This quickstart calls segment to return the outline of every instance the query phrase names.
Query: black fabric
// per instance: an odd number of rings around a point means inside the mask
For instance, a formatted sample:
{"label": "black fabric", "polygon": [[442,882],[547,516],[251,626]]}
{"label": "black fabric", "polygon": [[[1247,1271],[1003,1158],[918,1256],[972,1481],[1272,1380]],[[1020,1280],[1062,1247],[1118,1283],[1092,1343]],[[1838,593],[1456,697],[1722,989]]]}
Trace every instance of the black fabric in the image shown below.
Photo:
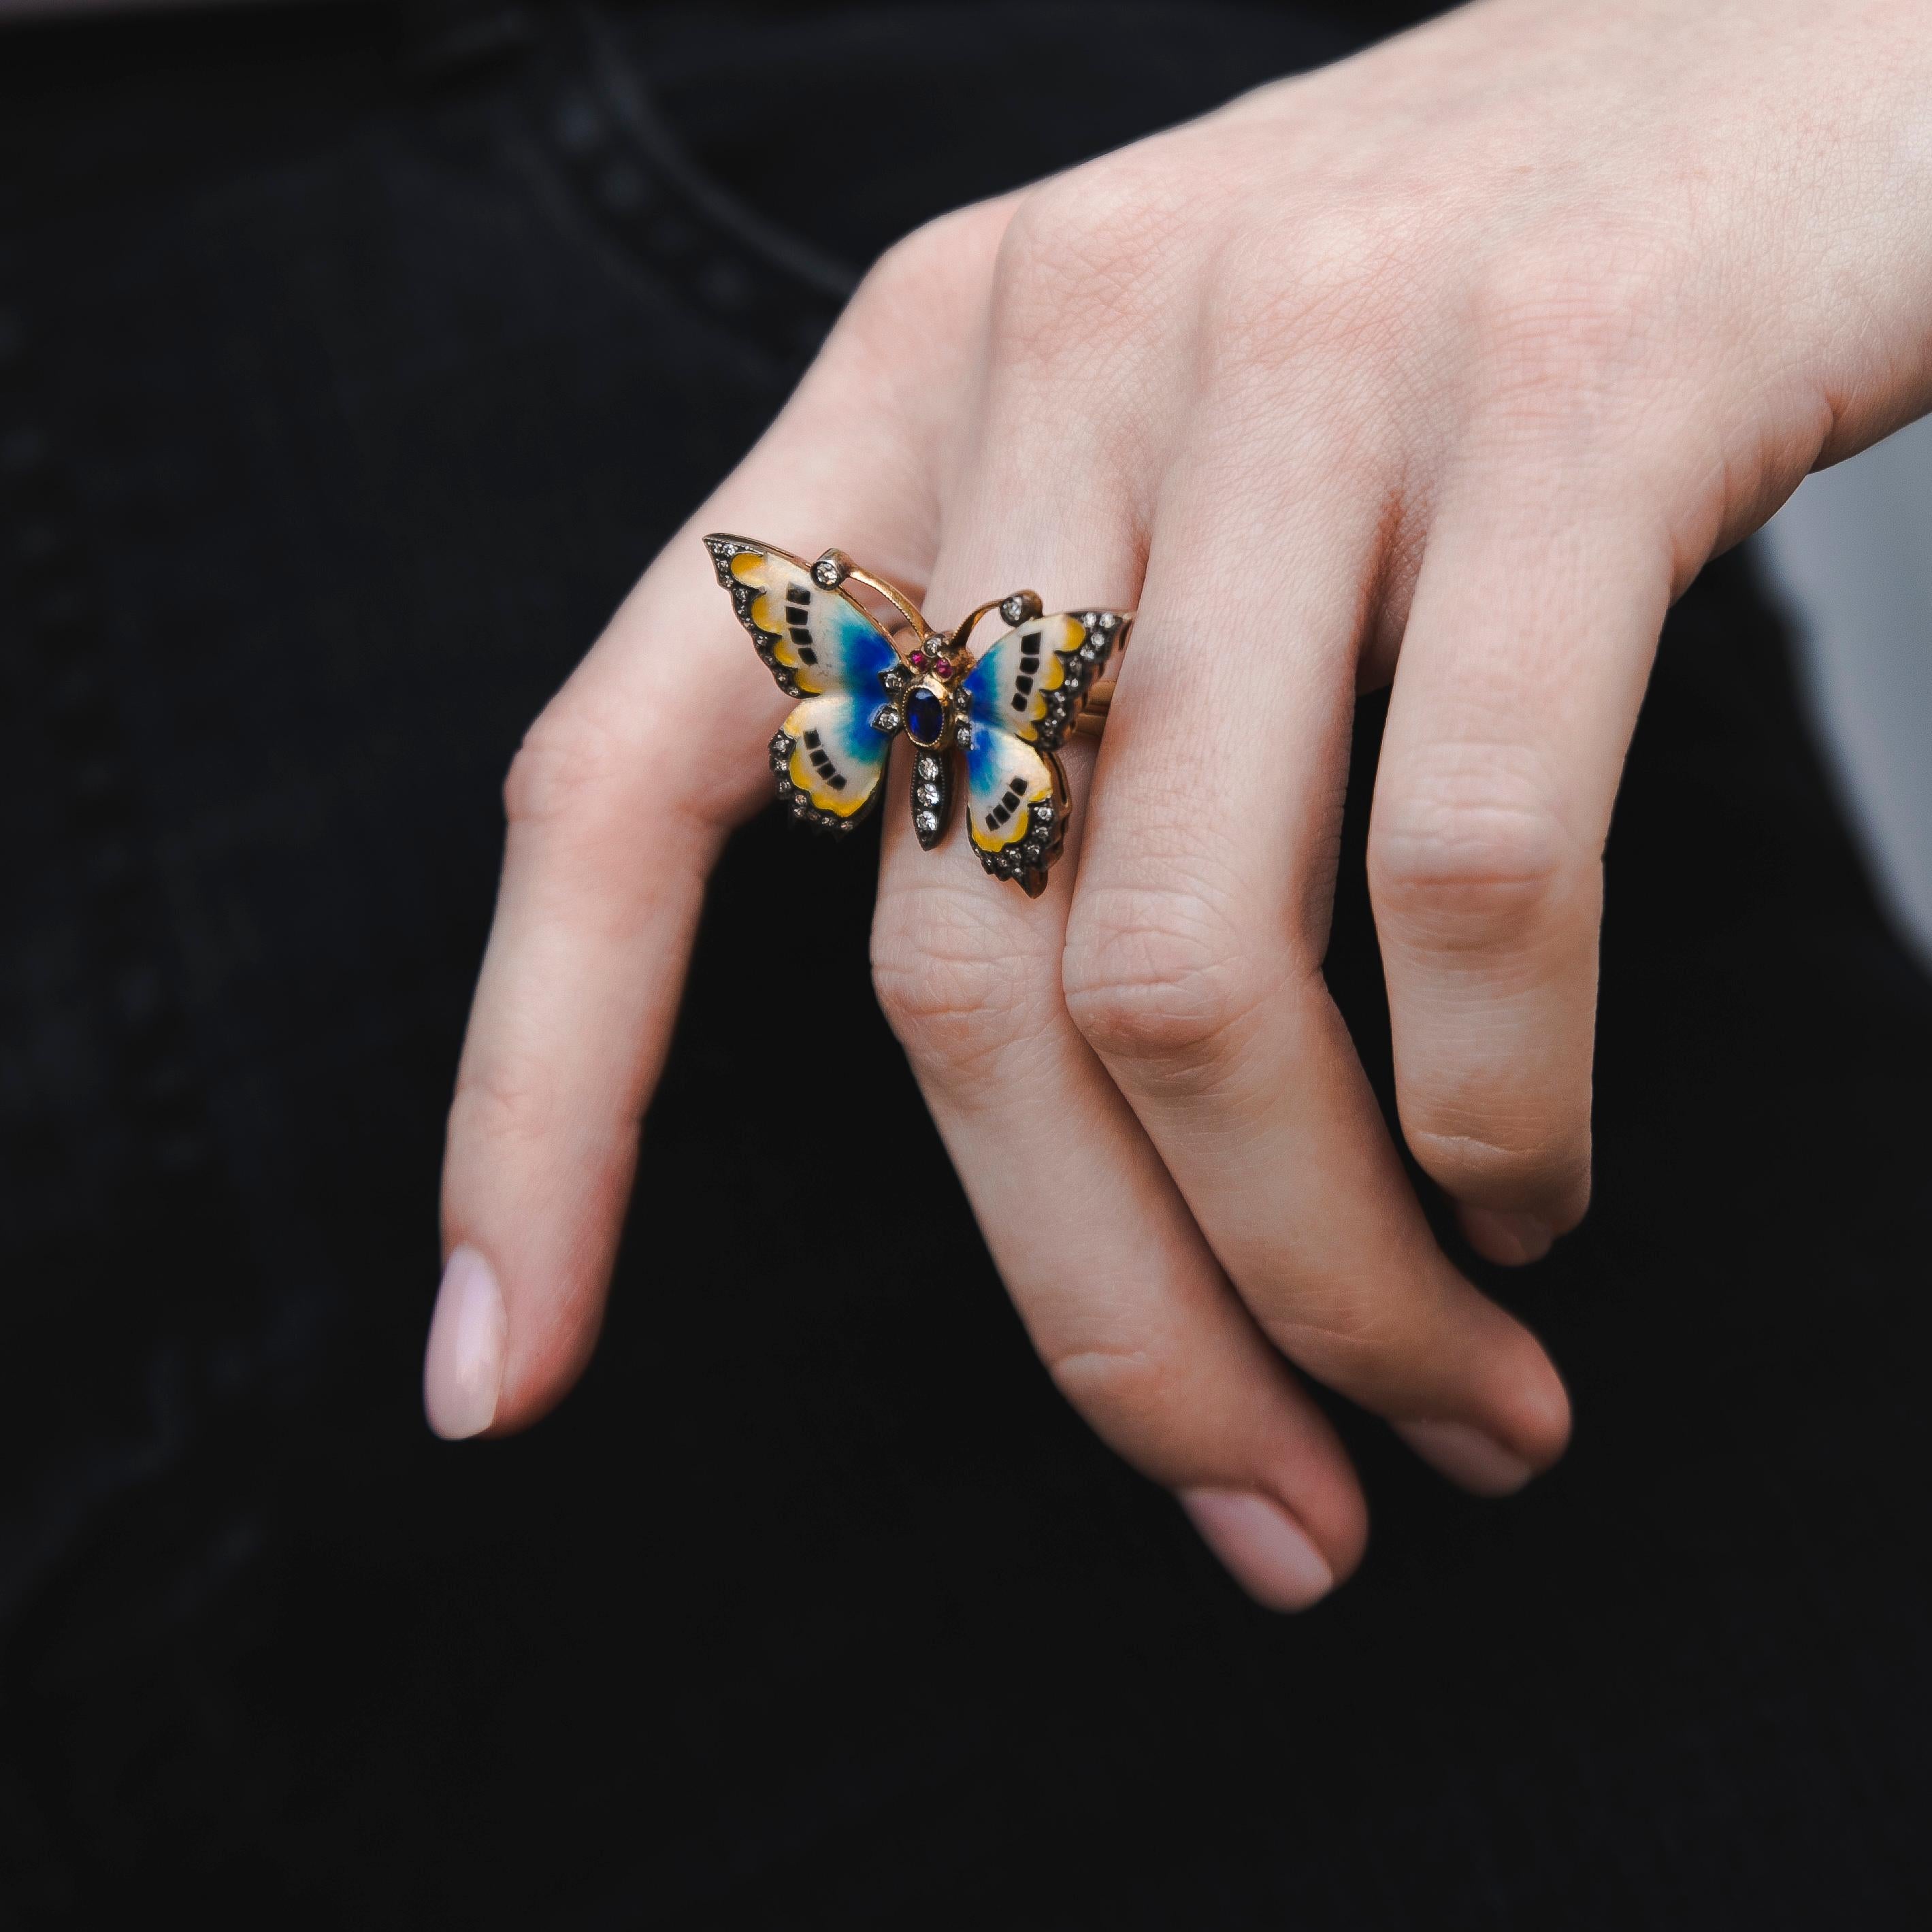
{"label": "black fabric", "polygon": [[[440,1446],[419,1420],[442,1114],[494,884],[500,778],[521,729],[656,547],[770,416],[866,254],[928,212],[1184,116],[1345,45],[1350,18],[1224,5],[772,10],[241,10],[12,33],[0,46],[0,808],[8,829],[0,1044],[2,1916],[22,1924],[125,1925],[168,1904],[211,1925],[1785,1928],[1923,1923],[1931,1642],[1923,1592],[1924,1131],[1932,1000],[1876,914],[1802,729],[1779,630],[1738,558],[1714,566],[1673,615],[1613,836],[1604,968],[1597,1209],[1544,1269],[1494,1285],[1550,1337],[1580,1417],[1568,1461],[1511,1503],[1463,1500],[1348,1416],[1377,1520],[1362,1574],[1315,1614],[1283,1622],[1241,1599],[1172,1507],[1091,1441],[1033,1362],[866,985],[871,856],[761,818],[729,850],[646,1154],[604,1345],[580,1392],[540,1430],[507,1444]],[[787,1090],[867,1067],[877,1173],[842,1175],[835,1247],[801,1247]],[[824,1030],[781,1041],[764,998],[781,910],[812,898]],[[1380,1077],[1386,1067],[1355,824],[1330,971]],[[757,132],[749,80],[776,49],[834,105]],[[935,1204],[916,1244],[895,1204],[911,1173]]]}

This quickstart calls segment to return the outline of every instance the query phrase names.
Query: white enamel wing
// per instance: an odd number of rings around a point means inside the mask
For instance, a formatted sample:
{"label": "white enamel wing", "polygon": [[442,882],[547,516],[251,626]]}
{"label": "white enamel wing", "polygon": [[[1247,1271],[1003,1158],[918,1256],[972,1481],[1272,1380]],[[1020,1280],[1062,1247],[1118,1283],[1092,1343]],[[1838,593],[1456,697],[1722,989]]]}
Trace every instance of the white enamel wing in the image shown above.
{"label": "white enamel wing", "polygon": [[706,537],[721,585],[731,592],[736,613],[782,691],[799,700],[772,741],[770,750],[781,796],[799,818],[842,833],[860,822],[876,800],[897,717],[889,712],[885,678],[899,668],[899,656],[877,621],[846,590],[820,581],[810,565],[776,549],[727,535]]}
{"label": "white enamel wing", "polygon": [[1120,613],[1090,612],[1045,616],[1017,626],[994,641],[960,682],[965,714],[955,731],[967,758],[968,831],[982,866],[992,875],[1013,879],[1036,896],[1066,836],[1067,794],[1056,752],[1074,726],[1091,690],[1130,627]]}
{"label": "white enamel wing", "polygon": [[1022,617],[974,660],[943,636],[914,634],[908,655],[843,586],[849,574],[912,611],[903,596],[832,551],[814,565],[753,540],[718,534],[705,538],[719,578],[760,656],[795,706],[770,743],[771,761],[781,798],[799,819],[842,833],[860,821],[877,799],[892,737],[904,730],[916,746],[912,788],[914,831],[928,848],[942,836],[954,791],[950,750],[964,756],[970,836],[985,869],[1037,896],[1065,839],[1068,794],[1055,752],[1071,730],[1112,654],[1125,642],[1131,616],[1106,610],[1036,616],[1039,600],[1024,592],[1005,600],[1004,614]]}

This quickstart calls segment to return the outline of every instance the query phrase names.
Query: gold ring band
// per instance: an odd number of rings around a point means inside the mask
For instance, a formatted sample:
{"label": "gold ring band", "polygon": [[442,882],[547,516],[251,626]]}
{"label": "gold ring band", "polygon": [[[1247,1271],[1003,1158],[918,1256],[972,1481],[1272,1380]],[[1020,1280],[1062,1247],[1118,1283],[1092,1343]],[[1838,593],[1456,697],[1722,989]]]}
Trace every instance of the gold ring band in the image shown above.
{"label": "gold ring band", "polygon": [[1099,740],[1105,732],[1110,704],[1117,681],[1111,677],[1096,682],[1089,692],[1084,707],[1072,725],[1072,735]]}

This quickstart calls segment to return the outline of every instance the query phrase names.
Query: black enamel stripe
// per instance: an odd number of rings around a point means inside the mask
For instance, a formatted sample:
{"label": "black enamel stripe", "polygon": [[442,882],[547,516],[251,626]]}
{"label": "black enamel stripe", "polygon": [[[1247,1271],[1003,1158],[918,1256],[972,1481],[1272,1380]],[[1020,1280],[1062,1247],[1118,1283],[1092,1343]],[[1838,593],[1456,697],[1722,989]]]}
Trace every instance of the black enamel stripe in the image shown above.
{"label": "black enamel stripe", "polygon": [[1027,782],[1023,777],[1016,776],[1010,779],[1007,788],[999,802],[986,816],[988,830],[1000,830],[1015,815],[1026,794]]}

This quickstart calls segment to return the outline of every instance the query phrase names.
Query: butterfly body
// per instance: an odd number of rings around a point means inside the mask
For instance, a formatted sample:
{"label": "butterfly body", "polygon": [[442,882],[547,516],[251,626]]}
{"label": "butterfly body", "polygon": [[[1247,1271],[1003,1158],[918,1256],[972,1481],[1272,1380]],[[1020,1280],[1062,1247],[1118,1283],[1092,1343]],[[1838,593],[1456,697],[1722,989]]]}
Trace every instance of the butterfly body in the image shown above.
{"label": "butterfly body", "polygon": [[[1009,628],[976,657],[965,647],[974,625],[995,605],[975,610],[952,633],[935,633],[904,594],[831,550],[812,564],[752,540],[716,534],[705,538],[718,577],[761,658],[795,706],[770,742],[771,763],[781,799],[799,819],[842,834],[862,820],[877,801],[892,737],[904,734],[914,751],[911,794],[914,836],[928,850],[944,838],[963,766],[969,836],[984,868],[1036,896],[1064,842],[1069,798],[1057,753],[1131,625],[1131,615],[1104,610],[1046,616],[1034,592],[1013,592],[996,606]],[[849,579],[878,592],[907,621],[891,632],[845,588]]]}

